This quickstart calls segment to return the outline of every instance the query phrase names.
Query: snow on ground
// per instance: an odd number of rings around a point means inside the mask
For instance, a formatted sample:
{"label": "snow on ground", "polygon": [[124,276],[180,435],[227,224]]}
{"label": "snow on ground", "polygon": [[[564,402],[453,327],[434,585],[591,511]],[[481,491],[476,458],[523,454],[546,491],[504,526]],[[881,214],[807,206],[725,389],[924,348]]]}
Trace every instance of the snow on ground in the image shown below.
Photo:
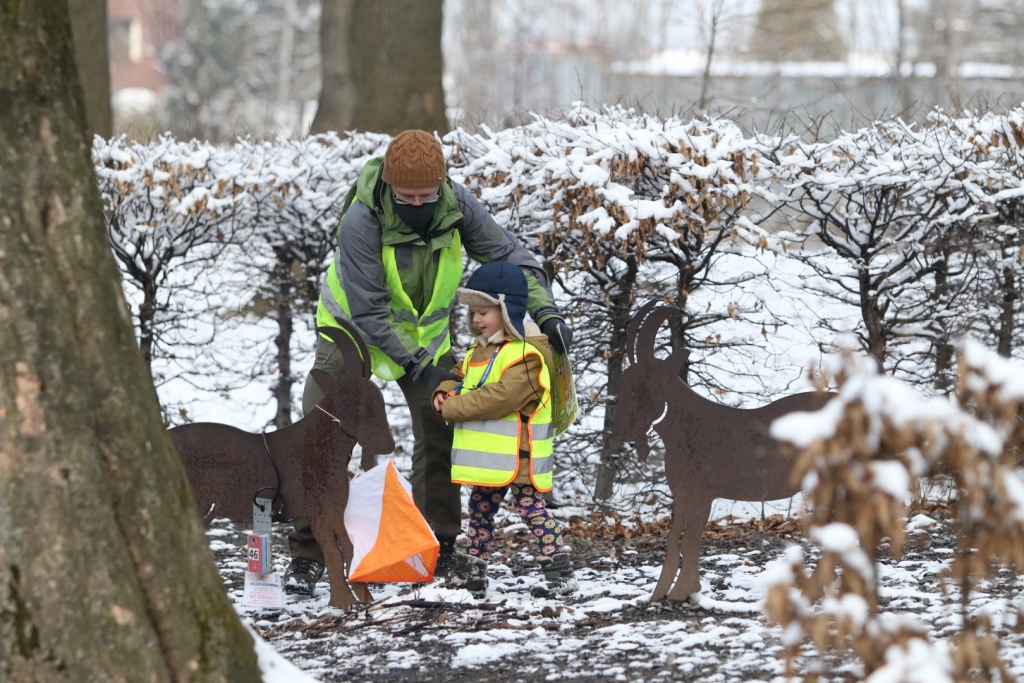
{"label": "snow on ground", "polygon": [[[787,547],[797,543],[811,550],[791,522],[780,531],[762,531],[755,525],[714,525],[705,533],[701,566],[702,592],[689,603],[650,603],[649,598],[660,573],[664,535],[607,538],[588,537],[587,525],[577,525],[570,536],[580,589],[566,599],[538,599],[528,591],[540,578],[533,568],[530,541],[517,534],[518,521],[509,514],[504,525],[505,537],[495,543],[504,549],[491,560],[489,593],[483,601],[475,600],[465,591],[446,589],[440,581],[425,585],[372,584],[374,603],[347,613],[328,606],[328,583],[320,583],[314,599],[300,600],[288,595],[284,610],[256,610],[241,607],[244,531],[218,519],[208,530],[211,545],[239,614],[275,651],[315,681],[431,680],[436,681],[654,681],[687,680],[713,681],[786,680],[779,629],[766,624],[760,608],[768,579]],[[942,581],[956,546],[949,519],[917,513],[907,522],[911,540],[902,560],[887,560],[879,567],[882,611],[918,619],[940,642],[952,636],[960,623],[958,591]],[[971,600],[971,609],[985,610],[997,619],[1010,613],[1020,596],[1021,579],[1004,569]],[[844,655],[798,663],[802,671],[821,667],[827,681],[858,680],[864,676],[853,658]],[[1003,653],[1013,675],[1024,677],[1024,636],[1002,629]],[[275,529],[275,570],[282,572],[287,563],[283,543],[285,529]],[[567,523],[582,510],[569,507],[555,511]]]}

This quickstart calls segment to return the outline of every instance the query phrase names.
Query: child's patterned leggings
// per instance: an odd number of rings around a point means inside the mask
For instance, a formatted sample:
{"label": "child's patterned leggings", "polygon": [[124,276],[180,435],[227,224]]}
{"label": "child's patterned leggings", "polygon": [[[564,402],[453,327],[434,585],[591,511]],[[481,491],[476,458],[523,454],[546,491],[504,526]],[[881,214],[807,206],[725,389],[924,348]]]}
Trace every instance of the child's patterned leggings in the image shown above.
{"label": "child's patterned leggings", "polygon": [[470,542],[469,554],[486,559],[491,545],[494,539],[494,517],[507,492],[511,489],[513,498],[514,509],[529,527],[531,532],[538,541],[541,555],[546,556],[568,552],[563,543],[561,527],[548,510],[543,496],[531,484],[513,484],[503,487],[473,487],[469,504],[469,522],[468,535]]}

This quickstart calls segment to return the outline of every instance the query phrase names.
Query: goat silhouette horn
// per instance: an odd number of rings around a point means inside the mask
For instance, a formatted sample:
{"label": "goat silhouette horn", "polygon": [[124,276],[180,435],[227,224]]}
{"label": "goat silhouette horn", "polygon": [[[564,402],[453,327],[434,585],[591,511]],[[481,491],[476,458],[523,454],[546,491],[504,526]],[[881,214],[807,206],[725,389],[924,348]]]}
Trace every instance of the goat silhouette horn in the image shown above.
{"label": "goat silhouette horn", "polygon": [[658,330],[665,321],[674,314],[681,313],[680,308],[673,306],[663,306],[658,307],[658,308],[643,320],[637,331],[637,338],[636,343],[639,348],[649,355],[653,356],[655,345],[656,337]]}
{"label": "goat silhouette horn", "polygon": [[343,319],[338,319],[341,329],[333,327],[318,327],[317,331],[331,339],[342,353],[345,365],[345,373],[353,372],[356,367],[360,368],[361,377],[368,379],[371,373],[369,349],[357,328],[351,323]]}
{"label": "goat silhouette horn", "polygon": [[636,338],[638,330],[644,320],[653,308],[657,306],[659,302],[656,300],[651,300],[643,305],[632,318],[627,328],[627,356],[631,364],[636,364]]}

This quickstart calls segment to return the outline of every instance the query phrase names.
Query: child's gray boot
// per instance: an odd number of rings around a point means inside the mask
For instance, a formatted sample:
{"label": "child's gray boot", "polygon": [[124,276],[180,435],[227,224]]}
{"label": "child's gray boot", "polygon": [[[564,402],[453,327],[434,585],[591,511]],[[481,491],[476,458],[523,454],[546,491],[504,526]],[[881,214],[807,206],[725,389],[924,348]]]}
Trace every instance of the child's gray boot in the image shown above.
{"label": "child's gray boot", "polygon": [[456,589],[464,588],[470,592],[474,597],[479,599],[485,596],[488,584],[486,574],[487,562],[478,557],[459,552],[455,553],[445,578],[445,587]]}
{"label": "child's gray boot", "polygon": [[569,556],[565,553],[560,553],[540,560],[541,567],[545,580],[544,584],[534,586],[531,590],[531,594],[535,597],[554,597],[573,593],[579,588]]}

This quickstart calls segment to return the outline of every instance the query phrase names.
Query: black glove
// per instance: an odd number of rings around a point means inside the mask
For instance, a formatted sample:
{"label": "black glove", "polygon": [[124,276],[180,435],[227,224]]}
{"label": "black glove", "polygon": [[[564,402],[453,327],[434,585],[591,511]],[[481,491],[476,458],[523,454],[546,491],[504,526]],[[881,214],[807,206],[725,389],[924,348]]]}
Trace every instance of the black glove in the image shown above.
{"label": "black glove", "polygon": [[457,381],[461,378],[453,373],[430,363],[413,370],[412,377],[413,381],[426,384],[432,389],[436,389],[442,381],[451,380]]}
{"label": "black glove", "polygon": [[540,326],[542,332],[547,336],[552,347],[555,351],[563,354],[567,354],[572,342],[573,336],[573,332],[561,318],[553,317],[544,321]]}

